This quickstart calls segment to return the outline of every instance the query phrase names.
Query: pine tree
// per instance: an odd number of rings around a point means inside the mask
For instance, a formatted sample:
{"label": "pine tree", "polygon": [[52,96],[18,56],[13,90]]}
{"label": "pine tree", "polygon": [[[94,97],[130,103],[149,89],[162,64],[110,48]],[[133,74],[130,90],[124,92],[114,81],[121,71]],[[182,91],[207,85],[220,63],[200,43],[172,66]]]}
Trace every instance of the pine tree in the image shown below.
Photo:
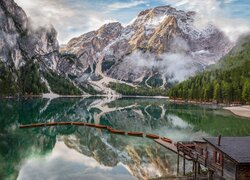
{"label": "pine tree", "polygon": [[250,102],[250,82],[247,80],[246,80],[243,86],[242,95],[242,99],[246,102]]}

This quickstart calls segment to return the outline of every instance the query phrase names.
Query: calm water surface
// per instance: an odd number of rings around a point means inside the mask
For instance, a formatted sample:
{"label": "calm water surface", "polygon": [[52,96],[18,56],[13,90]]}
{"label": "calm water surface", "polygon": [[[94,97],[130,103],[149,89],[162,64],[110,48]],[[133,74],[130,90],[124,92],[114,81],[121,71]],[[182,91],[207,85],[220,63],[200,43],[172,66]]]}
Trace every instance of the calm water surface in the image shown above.
{"label": "calm water surface", "polygon": [[161,147],[151,140],[145,138],[133,137],[129,137],[111,134],[104,130],[95,129],[87,127],[64,126],[56,127],[48,127],[28,129],[18,129],[19,124],[25,124],[45,122],[73,121],[86,122],[107,125],[111,126],[115,129],[120,129],[128,131],[140,131],[148,133],[152,133],[171,138],[176,141],[181,140],[198,140],[208,136],[216,136],[220,134],[227,136],[243,136],[250,135],[250,120],[248,119],[237,117],[228,112],[216,107],[200,106],[170,103],[163,99],[145,99],[125,98],[116,100],[103,98],[59,98],[51,100],[47,99],[6,100],[0,100],[0,179],[38,180],[49,179],[57,180],[66,179],[144,179],[159,177],[166,177],[175,174],[176,170],[176,155],[169,151]]}

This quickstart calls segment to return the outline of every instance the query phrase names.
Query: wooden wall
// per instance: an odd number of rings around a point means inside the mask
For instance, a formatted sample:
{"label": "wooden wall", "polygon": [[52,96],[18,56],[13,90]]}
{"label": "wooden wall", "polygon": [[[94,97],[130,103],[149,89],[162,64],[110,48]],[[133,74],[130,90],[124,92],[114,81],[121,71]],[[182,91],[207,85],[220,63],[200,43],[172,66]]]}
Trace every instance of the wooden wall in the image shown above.
{"label": "wooden wall", "polygon": [[[223,165],[223,178],[225,178],[227,180],[235,180],[236,176],[236,165],[233,161],[228,158],[223,154],[222,155],[222,161],[223,161],[221,165],[218,165],[222,167]],[[208,144],[207,145],[208,155],[208,159],[209,163],[215,164],[214,159],[214,152],[216,149],[212,146]],[[217,176],[222,176],[222,171],[218,169],[215,173]]]}
{"label": "wooden wall", "polygon": [[250,165],[241,165],[237,167],[237,180],[250,180]]}

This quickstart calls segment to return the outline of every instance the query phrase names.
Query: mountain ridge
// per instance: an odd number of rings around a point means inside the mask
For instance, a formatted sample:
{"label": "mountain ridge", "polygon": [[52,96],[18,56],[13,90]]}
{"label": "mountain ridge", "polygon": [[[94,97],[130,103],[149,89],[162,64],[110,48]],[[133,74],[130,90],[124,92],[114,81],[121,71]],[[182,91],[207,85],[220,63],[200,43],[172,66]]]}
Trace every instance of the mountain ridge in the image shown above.
{"label": "mountain ridge", "polygon": [[[226,38],[224,34],[217,29],[212,24],[203,30],[199,30],[193,25],[195,12],[189,12],[179,11],[169,6],[162,6],[143,11],[128,25],[123,27],[117,22],[104,25],[99,29],[82,35],[69,41],[69,43],[61,51],[76,55],[78,57],[77,61],[82,65],[76,72],[73,67],[73,72],[69,71],[63,72],[76,77],[75,79],[79,84],[83,83],[92,83],[106,77],[119,80],[130,85],[142,85],[152,87],[151,85],[147,84],[147,80],[151,78],[156,79],[155,82],[160,77],[161,84],[156,86],[163,88],[169,87],[168,82],[173,73],[168,71],[168,59],[175,58],[181,59],[186,58],[187,62],[191,64],[186,68],[192,68],[192,73],[203,69],[209,64],[216,61],[230,50],[232,43]],[[103,67],[97,73],[96,68],[98,64]],[[151,59],[150,63],[142,59]],[[136,59],[132,62],[130,62],[132,58]],[[178,66],[184,66],[184,62]],[[142,63],[152,65],[141,65]],[[190,72],[185,72],[188,76]],[[93,80],[93,76],[98,78]],[[158,66],[156,62],[160,62]]]}
{"label": "mountain ridge", "polygon": [[[216,61],[231,49],[232,44],[226,36],[214,26],[210,25],[203,29],[197,29],[194,25],[195,12],[186,12],[167,6],[157,7],[140,12],[137,17],[131,23],[124,27],[118,22],[105,24],[97,30],[86,33],[69,41],[68,44],[60,49],[57,39],[57,33],[53,26],[51,25],[34,29],[24,11],[12,0],[3,0],[0,4],[0,13],[3,15],[0,36],[4,40],[0,44],[2,48],[0,52],[0,66],[2,70],[0,72],[0,94],[7,95],[41,94],[46,93],[69,94],[106,94],[113,95],[118,93],[109,87],[109,83],[118,83],[127,85],[136,88],[157,88],[163,90],[169,88],[174,81],[178,80],[182,80],[198,71],[202,70],[209,64]],[[14,89],[9,92],[8,89]]]}

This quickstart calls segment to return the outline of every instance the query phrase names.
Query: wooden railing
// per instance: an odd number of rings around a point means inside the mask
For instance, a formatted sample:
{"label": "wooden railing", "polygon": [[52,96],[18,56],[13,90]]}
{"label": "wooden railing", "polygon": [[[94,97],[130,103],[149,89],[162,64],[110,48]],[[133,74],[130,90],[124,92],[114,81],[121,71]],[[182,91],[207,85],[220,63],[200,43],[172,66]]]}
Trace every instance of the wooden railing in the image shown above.
{"label": "wooden railing", "polygon": [[[178,142],[177,145],[177,150],[181,152],[185,155],[190,157],[192,160],[201,164],[206,167],[215,171],[216,170],[222,170],[222,167],[219,165],[208,160],[207,150],[205,153],[205,155],[202,154],[195,149],[196,148],[196,144],[193,142]],[[194,148],[191,148],[192,147]]]}

